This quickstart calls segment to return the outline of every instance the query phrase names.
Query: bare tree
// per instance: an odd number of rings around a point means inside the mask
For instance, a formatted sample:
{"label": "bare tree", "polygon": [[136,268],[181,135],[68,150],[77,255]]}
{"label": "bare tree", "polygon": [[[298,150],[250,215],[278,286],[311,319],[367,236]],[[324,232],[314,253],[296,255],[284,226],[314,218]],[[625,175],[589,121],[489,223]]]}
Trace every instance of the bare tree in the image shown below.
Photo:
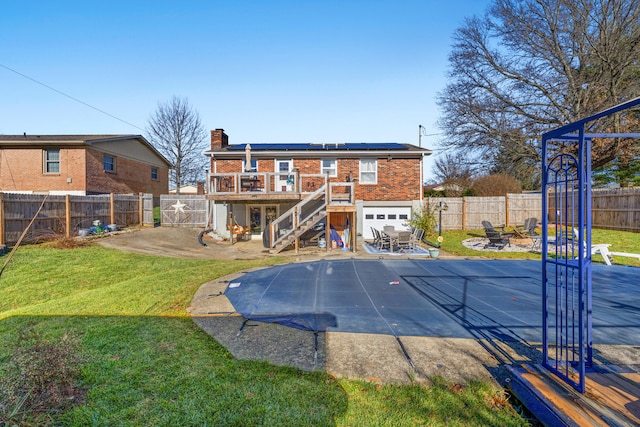
{"label": "bare tree", "polygon": [[206,157],[202,154],[206,149],[206,131],[202,125],[199,115],[189,104],[187,99],[174,96],[171,100],[165,103],[159,103],[157,109],[148,122],[147,131],[149,140],[172,164],[173,168],[171,172],[170,181],[175,185],[177,194],[179,194],[181,186],[187,183],[195,184],[207,166]]}
{"label": "bare tree", "polygon": [[434,175],[438,182],[447,189],[446,194],[453,197],[460,196],[463,192],[471,187],[477,166],[476,162],[469,160],[465,154],[461,152],[448,152],[443,155],[436,157],[433,169]]}
{"label": "bare tree", "polygon": [[[494,0],[485,16],[469,18],[456,32],[450,58],[450,82],[439,96],[438,102],[443,113],[439,124],[448,136],[443,145],[478,155],[499,171],[518,164],[525,164],[519,172],[533,174],[532,166],[540,161],[539,136],[545,131],[587,116],[640,94],[640,0]],[[631,140],[619,139],[613,140],[593,141],[593,156],[594,168],[607,163],[628,152]],[[600,121],[591,131],[624,131],[639,124],[637,111],[624,116],[615,115],[608,121]]]}

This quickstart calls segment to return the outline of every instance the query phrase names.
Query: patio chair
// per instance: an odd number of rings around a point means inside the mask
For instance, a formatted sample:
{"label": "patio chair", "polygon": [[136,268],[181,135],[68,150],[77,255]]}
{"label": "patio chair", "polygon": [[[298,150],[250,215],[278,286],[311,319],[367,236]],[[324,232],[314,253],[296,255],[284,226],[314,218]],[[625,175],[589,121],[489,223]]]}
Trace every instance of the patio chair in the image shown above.
{"label": "patio chair", "polygon": [[506,246],[510,246],[509,238],[504,236],[499,232],[495,230],[485,230],[486,236],[490,241],[486,244],[485,244],[484,248],[496,248],[500,250]]}
{"label": "patio chair", "polygon": [[418,246],[424,235],[424,229],[419,228],[415,228],[412,233],[411,235],[410,246],[410,250],[412,251]]}
{"label": "patio chair", "polygon": [[513,233],[506,233],[504,229],[506,227],[502,226],[498,227],[503,231],[497,231],[491,223],[491,222],[485,220],[481,222],[483,227],[485,231],[490,231],[499,233],[501,235],[505,235],[509,236]]}
{"label": "patio chair", "polygon": [[391,241],[391,240],[388,235],[385,234],[376,229],[374,229],[374,233],[376,237],[377,242],[377,246],[375,247],[379,250],[388,249],[390,249]]}
{"label": "patio chair", "polygon": [[396,247],[397,245],[399,251],[411,250],[411,239],[412,233],[409,231],[401,231],[399,232],[398,233],[398,237],[396,241]]}
{"label": "patio chair", "polygon": [[372,245],[376,247],[378,246],[379,240],[379,235],[374,227],[370,227],[371,231],[372,231],[373,239]]}
{"label": "patio chair", "polygon": [[629,253],[623,252],[619,252],[609,251],[610,244],[592,244],[591,249],[591,255],[600,254],[603,258],[604,262],[608,265],[612,265],[614,256],[629,257],[636,258],[640,261],[640,254]]}
{"label": "patio chair", "polygon": [[536,236],[539,234],[536,232],[537,222],[538,224],[538,219],[534,217],[529,218],[525,219],[523,229],[524,233],[525,233],[530,237]]}
{"label": "patio chair", "polygon": [[537,233],[536,228],[538,223],[538,219],[534,217],[530,217],[532,218],[525,219],[523,230],[527,237],[532,240],[532,250],[536,250],[540,248],[540,245],[542,240],[542,236]]}
{"label": "patio chair", "polygon": [[[640,260],[640,254],[610,251],[609,248],[611,244],[598,243],[592,244],[590,249],[591,255],[601,255],[606,265],[612,265],[614,256],[636,258]],[[561,245],[565,244],[571,247],[566,249],[568,251],[576,251],[577,250],[574,245],[579,239],[579,234],[578,229],[573,228],[573,230],[561,229],[559,235],[559,241]],[[586,254],[586,242],[583,242],[583,246]],[[556,244],[556,242],[551,242]]]}

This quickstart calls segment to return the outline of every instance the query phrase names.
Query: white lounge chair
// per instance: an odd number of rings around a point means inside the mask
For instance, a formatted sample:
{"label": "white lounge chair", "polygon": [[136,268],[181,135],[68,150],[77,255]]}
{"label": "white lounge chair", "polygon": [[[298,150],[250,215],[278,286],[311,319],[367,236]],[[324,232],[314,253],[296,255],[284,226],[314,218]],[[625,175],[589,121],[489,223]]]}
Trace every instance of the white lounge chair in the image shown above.
{"label": "white lounge chair", "polygon": [[[636,258],[640,260],[640,254],[629,253],[621,252],[613,252],[609,250],[610,244],[591,244],[591,255],[601,255],[606,265],[612,265],[613,256],[617,256],[628,257]],[[575,227],[573,230],[573,239],[578,242],[578,231]],[[564,240],[561,236],[561,241],[565,241]]]}
{"label": "white lounge chair", "polygon": [[612,265],[613,256],[631,257],[640,260],[640,254],[629,253],[621,252],[613,252],[609,251],[610,244],[594,244],[591,248],[591,255],[599,254],[603,257],[604,261],[607,265]]}

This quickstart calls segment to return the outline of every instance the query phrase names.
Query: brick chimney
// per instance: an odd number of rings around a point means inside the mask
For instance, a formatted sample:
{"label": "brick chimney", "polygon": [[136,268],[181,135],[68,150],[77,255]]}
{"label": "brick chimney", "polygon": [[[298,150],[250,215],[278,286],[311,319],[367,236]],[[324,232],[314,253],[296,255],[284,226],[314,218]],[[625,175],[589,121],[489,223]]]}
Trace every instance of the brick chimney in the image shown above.
{"label": "brick chimney", "polygon": [[202,195],[205,194],[205,188],[204,186],[205,182],[203,181],[198,181],[197,184],[197,193],[198,195]]}
{"label": "brick chimney", "polygon": [[223,129],[216,129],[211,131],[211,150],[213,150],[228,146],[228,136],[225,134]]}

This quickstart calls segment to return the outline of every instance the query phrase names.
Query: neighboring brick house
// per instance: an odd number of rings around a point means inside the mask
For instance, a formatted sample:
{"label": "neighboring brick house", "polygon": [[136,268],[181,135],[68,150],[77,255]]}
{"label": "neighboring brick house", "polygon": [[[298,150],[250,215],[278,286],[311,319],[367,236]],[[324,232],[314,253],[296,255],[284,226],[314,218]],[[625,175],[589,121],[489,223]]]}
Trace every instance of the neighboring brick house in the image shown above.
{"label": "neighboring brick house", "polygon": [[[431,154],[430,150],[408,144],[392,143],[302,144],[249,144],[229,145],[227,136],[222,129],[211,130],[211,150],[204,153],[211,158],[211,172],[208,178],[208,199],[213,201],[216,207],[213,211],[216,231],[224,235],[230,221],[250,228],[253,234],[258,234],[272,221],[287,211],[326,183],[336,191],[353,191],[353,196],[348,203],[353,206],[358,233],[365,238],[372,237],[370,227],[381,228],[385,225],[393,225],[399,228],[404,228],[413,211],[421,206],[423,195],[423,157]],[[334,208],[349,211],[343,202],[341,207]]]}
{"label": "neighboring brick house", "polygon": [[0,191],[7,192],[85,195],[108,193],[130,194],[151,193],[157,196],[168,193],[168,172],[171,164],[140,135],[25,135],[0,135]]}

